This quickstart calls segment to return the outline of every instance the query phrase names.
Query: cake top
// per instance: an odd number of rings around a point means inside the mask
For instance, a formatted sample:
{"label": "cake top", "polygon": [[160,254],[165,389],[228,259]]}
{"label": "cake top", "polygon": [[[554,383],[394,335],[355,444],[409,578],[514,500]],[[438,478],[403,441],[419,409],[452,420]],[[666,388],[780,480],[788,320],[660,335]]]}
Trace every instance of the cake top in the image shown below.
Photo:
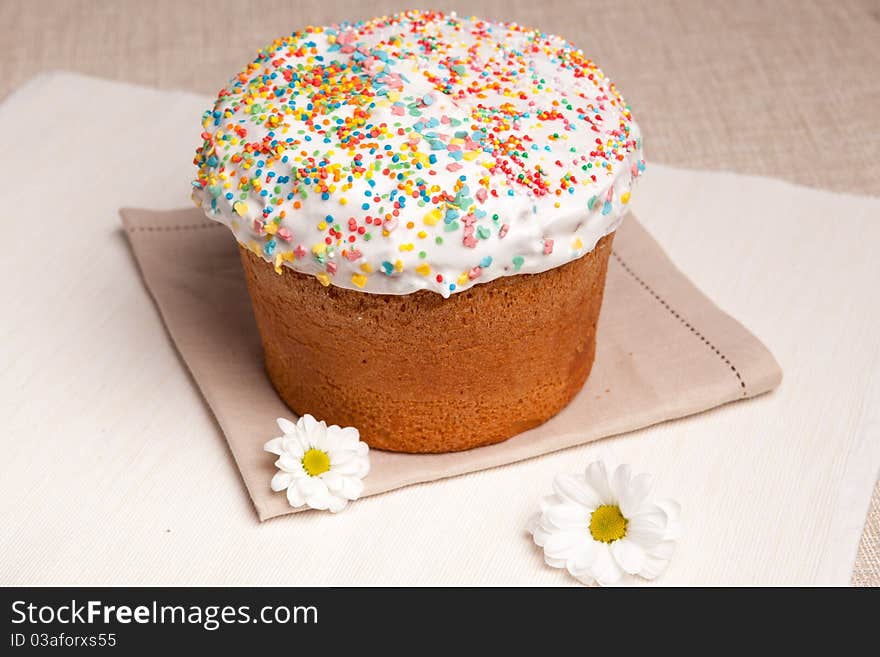
{"label": "cake top", "polygon": [[620,94],[595,64],[564,39],[510,23],[498,23],[431,12],[413,11],[363,22],[308,28],[272,42],[220,92],[213,108],[203,114],[202,145],[197,149],[193,199],[210,217],[231,227],[239,242],[272,263],[314,276],[323,284],[382,294],[406,294],[425,289],[447,296],[501,276],[546,271],[586,254],[621,222],[633,183],[643,169],[640,132]]}

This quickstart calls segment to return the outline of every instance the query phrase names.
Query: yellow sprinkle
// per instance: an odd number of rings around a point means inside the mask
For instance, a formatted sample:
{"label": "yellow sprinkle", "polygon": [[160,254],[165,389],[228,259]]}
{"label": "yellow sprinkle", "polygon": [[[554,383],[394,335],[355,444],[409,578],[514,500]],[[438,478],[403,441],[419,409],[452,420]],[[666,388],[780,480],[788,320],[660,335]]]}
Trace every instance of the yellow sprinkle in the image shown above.
{"label": "yellow sprinkle", "polygon": [[243,216],[248,210],[247,204],[241,201],[238,201],[233,204],[233,212],[239,216]]}
{"label": "yellow sprinkle", "polygon": [[424,239],[427,237],[427,233],[423,230],[417,233],[417,235],[420,239]]}
{"label": "yellow sprinkle", "polygon": [[330,276],[325,272],[319,272],[315,274],[316,279],[324,286],[326,287],[330,285]]}
{"label": "yellow sprinkle", "polygon": [[467,273],[463,273],[457,278],[457,282],[459,286],[463,285],[467,283],[469,279]]}
{"label": "yellow sprinkle", "polygon": [[368,274],[373,272],[373,269],[370,264],[365,262],[360,265],[360,270],[363,272]]}
{"label": "yellow sprinkle", "polygon": [[433,226],[437,224],[442,217],[442,213],[438,208],[434,208],[434,209],[427,213],[424,218],[424,222],[426,225]]}
{"label": "yellow sprinkle", "polygon": [[342,205],[346,205],[347,203],[347,199],[343,197],[342,196],[339,200],[339,203]]}
{"label": "yellow sprinkle", "polygon": [[323,243],[316,243],[312,248],[312,253],[316,255],[322,254],[326,252],[326,245]]}
{"label": "yellow sprinkle", "polygon": [[264,231],[269,235],[275,235],[278,229],[278,225],[273,222],[269,222],[264,226]]}
{"label": "yellow sprinkle", "polygon": [[353,284],[359,288],[363,288],[367,281],[367,277],[361,274],[353,274],[351,279]]}
{"label": "yellow sprinkle", "polygon": [[396,272],[401,272],[403,269],[403,265],[402,261],[398,259],[399,260],[396,260],[394,264],[394,268]]}
{"label": "yellow sprinkle", "polygon": [[629,202],[631,194],[628,190],[627,192],[623,193],[620,198],[622,204],[626,204]]}
{"label": "yellow sprinkle", "polygon": [[274,268],[277,274],[282,274],[281,265],[283,261],[283,257],[280,253],[276,255],[274,261]]}
{"label": "yellow sprinkle", "polygon": [[583,243],[580,237],[578,237],[574,240],[573,245],[574,250],[579,250],[583,248]]}
{"label": "yellow sprinkle", "polygon": [[479,156],[480,152],[476,151],[468,151],[463,154],[463,159],[469,161],[476,159]]}
{"label": "yellow sprinkle", "polygon": [[317,228],[322,231],[326,229],[327,225],[326,222],[322,221],[317,224]]}
{"label": "yellow sprinkle", "polygon": [[401,244],[398,249],[402,252],[412,251],[414,249],[414,245],[411,243],[407,243],[405,244]]}
{"label": "yellow sprinkle", "polygon": [[427,276],[431,273],[430,267],[426,263],[422,263],[415,268],[418,273],[423,276]]}

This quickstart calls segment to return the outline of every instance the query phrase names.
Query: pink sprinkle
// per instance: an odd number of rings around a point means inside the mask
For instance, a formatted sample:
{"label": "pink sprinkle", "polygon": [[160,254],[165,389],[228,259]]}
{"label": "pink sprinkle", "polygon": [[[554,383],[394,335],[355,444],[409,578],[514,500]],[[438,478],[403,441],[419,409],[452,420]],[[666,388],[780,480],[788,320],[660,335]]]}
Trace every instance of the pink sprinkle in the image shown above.
{"label": "pink sprinkle", "polygon": [[482,267],[477,266],[473,268],[468,272],[468,279],[473,280],[480,276],[482,272]]}
{"label": "pink sprinkle", "polygon": [[346,30],[339,33],[336,38],[337,43],[341,44],[348,44],[352,43],[356,41],[356,33],[352,30]]}
{"label": "pink sprinkle", "polygon": [[500,229],[499,232],[499,239],[504,238],[506,235],[509,229],[509,225],[507,224],[503,224]]}
{"label": "pink sprinkle", "polygon": [[253,219],[253,231],[258,235],[264,235],[264,227],[263,222],[259,219]]}
{"label": "pink sprinkle", "polygon": [[442,124],[449,124],[450,122],[450,120],[448,116],[447,115],[443,115],[440,120]]}
{"label": "pink sprinkle", "polygon": [[285,227],[278,228],[277,234],[279,238],[286,242],[290,242],[292,239],[292,234],[289,229]]}
{"label": "pink sprinkle", "polygon": [[404,106],[400,105],[393,105],[391,109],[392,114],[398,116],[402,116],[406,113],[405,112]]}
{"label": "pink sprinkle", "polygon": [[553,250],[554,240],[549,238],[544,240],[544,244],[543,253],[547,255],[551,254]]}
{"label": "pink sprinkle", "polygon": [[359,259],[363,255],[360,251],[356,249],[353,249],[346,251],[345,256],[348,260],[353,262]]}
{"label": "pink sprinkle", "polygon": [[372,56],[367,58],[363,61],[362,66],[367,73],[372,76],[377,73],[376,66],[380,63],[377,57]]}
{"label": "pink sprinkle", "polygon": [[611,201],[613,198],[613,194],[614,190],[613,185],[611,188],[610,186],[606,195],[606,200]]}
{"label": "pink sprinkle", "polygon": [[335,275],[337,271],[337,267],[336,263],[331,261],[327,263],[326,268],[327,272],[331,274],[331,275]]}
{"label": "pink sprinkle", "polygon": [[476,191],[476,197],[479,202],[484,203],[487,199],[488,195],[486,189],[481,187]]}
{"label": "pink sprinkle", "polygon": [[475,248],[477,244],[477,240],[474,236],[475,228],[474,229],[475,217],[472,215],[468,215],[462,219],[464,225],[463,234],[463,238],[462,242],[464,246],[471,248]]}
{"label": "pink sprinkle", "polygon": [[398,224],[398,220],[395,218],[391,218],[385,222],[383,228],[389,232],[393,231],[397,228]]}
{"label": "pink sprinkle", "polygon": [[307,255],[308,251],[303,244],[299,244],[294,251],[295,258],[303,258]]}
{"label": "pink sprinkle", "polygon": [[461,165],[455,162],[454,162],[447,165],[446,169],[451,172],[455,172],[461,169],[462,167]]}
{"label": "pink sprinkle", "polygon": [[403,83],[400,75],[395,73],[386,73],[376,79],[378,83],[385,84],[395,90],[403,88]]}

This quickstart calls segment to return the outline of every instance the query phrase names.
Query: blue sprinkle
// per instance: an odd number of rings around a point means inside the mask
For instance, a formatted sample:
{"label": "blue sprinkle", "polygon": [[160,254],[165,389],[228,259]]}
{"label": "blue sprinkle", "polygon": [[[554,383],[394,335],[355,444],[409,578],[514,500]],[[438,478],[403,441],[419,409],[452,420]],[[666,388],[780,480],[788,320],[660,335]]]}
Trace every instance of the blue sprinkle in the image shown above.
{"label": "blue sprinkle", "polygon": [[602,213],[604,215],[606,215],[610,213],[612,209],[612,205],[611,202],[606,200],[603,206]]}

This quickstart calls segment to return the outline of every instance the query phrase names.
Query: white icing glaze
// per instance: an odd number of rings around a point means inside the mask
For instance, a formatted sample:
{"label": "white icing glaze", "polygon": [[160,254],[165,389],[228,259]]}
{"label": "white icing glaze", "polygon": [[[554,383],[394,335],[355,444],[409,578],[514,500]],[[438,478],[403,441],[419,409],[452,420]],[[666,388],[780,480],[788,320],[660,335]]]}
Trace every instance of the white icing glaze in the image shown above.
{"label": "white icing glaze", "polygon": [[620,225],[634,180],[644,168],[639,130],[610,81],[565,40],[516,26],[414,12],[370,22],[306,30],[272,44],[226,88],[203,119],[205,141],[195,157],[200,172],[192,195],[208,216],[229,226],[238,240],[274,264],[317,276],[322,283],[380,294],[408,294],[425,288],[446,296],[505,275],[542,272],[591,252],[597,241]]}

